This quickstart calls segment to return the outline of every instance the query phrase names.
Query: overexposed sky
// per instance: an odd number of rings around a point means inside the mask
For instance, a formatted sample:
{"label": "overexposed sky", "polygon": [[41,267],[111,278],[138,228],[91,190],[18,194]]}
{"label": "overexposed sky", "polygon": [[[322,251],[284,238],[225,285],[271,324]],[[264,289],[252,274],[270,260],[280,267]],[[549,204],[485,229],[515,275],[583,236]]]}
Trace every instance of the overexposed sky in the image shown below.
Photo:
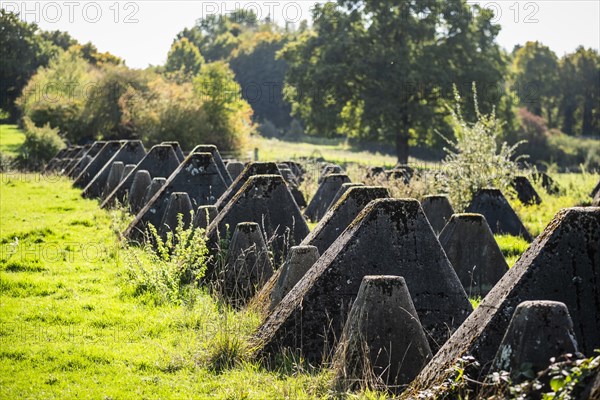
{"label": "overexposed sky", "polygon": [[[228,13],[236,9],[252,9],[263,19],[269,14],[280,24],[286,22],[297,23],[303,19],[310,20],[310,8],[315,1],[306,0],[294,1],[164,1],[160,0],[128,1],[101,0],[95,1],[0,1],[0,8],[21,13],[21,17],[30,22],[37,22],[42,29],[67,31],[80,42],[92,41],[101,51],[108,51],[126,60],[128,66],[138,68],[164,63],[173,38],[183,27],[192,27],[197,19],[212,14]],[[497,41],[508,50],[529,40],[539,40],[555,51],[558,56],[574,51],[578,45],[598,49],[600,45],[600,0],[548,0],[524,1],[504,0],[488,1],[474,0],[467,3],[477,3],[496,12],[497,22],[503,27]]]}

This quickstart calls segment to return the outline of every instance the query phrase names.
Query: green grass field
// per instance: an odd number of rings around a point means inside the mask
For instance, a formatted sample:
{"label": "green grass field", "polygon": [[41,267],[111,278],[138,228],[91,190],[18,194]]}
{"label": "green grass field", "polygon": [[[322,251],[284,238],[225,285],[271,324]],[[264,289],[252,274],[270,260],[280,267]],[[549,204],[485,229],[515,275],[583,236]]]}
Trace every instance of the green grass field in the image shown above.
{"label": "green grass field", "polygon": [[390,167],[394,166],[397,162],[396,158],[393,156],[356,149],[351,146],[344,140],[306,137],[303,142],[287,141],[271,138],[266,138],[259,136],[252,136],[248,142],[244,156],[248,158],[253,158],[253,148],[259,148],[259,159],[262,161],[272,161],[301,158],[305,157],[310,158],[317,158],[321,157],[330,162],[346,165],[348,163],[355,163],[365,165],[384,165]]}
{"label": "green grass field", "polygon": [[132,295],[125,273],[127,252],[122,249],[113,228],[120,221],[108,212],[100,210],[96,201],[84,200],[65,178],[42,178],[38,175],[5,175],[0,175],[0,234],[1,252],[0,285],[0,397],[5,399],[76,398],[217,398],[228,399],[251,398],[315,398],[327,393],[323,375],[312,375],[301,371],[285,374],[263,370],[258,364],[242,361],[221,372],[214,371],[210,362],[220,350],[248,337],[259,323],[258,317],[248,312],[235,312],[225,309],[206,294],[199,291],[193,301],[184,305],[167,304],[160,306],[146,303]]}
{"label": "green grass field", "polygon": [[[130,217],[119,212],[100,210],[97,201],[83,199],[66,178],[33,174],[7,173],[0,175],[0,370],[0,398],[95,398],[112,399],[143,398],[203,398],[236,399],[326,398],[331,396],[328,371],[308,369],[301,363],[288,362],[279,370],[268,370],[249,358],[248,338],[260,323],[260,316],[250,311],[233,311],[200,289],[194,289],[185,301],[157,304],[137,294],[128,273],[136,264],[148,262],[141,250],[129,248],[120,242],[117,234]],[[600,176],[596,174],[558,174],[554,176],[562,188],[561,195],[551,196],[539,189],[544,202],[538,206],[527,206],[510,201],[534,236],[539,234],[559,209],[589,203],[589,193]],[[288,158],[296,148],[308,151],[314,147],[325,148],[314,144],[292,144],[262,139],[264,153],[274,158]],[[528,245],[523,239],[508,236],[495,236],[511,267]],[[332,156],[349,157],[353,155],[368,163],[382,163],[382,159],[370,153],[369,158],[332,143]],[[19,131],[4,126],[2,132],[2,148],[18,149]],[[362,393],[357,398],[384,398],[376,393]],[[473,306],[478,306],[479,299],[472,299]]]}
{"label": "green grass field", "polygon": [[20,147],[25,140],[25,135],[16,125],[0,124],[0,152],[4,153],[10,156],[16,156]]}

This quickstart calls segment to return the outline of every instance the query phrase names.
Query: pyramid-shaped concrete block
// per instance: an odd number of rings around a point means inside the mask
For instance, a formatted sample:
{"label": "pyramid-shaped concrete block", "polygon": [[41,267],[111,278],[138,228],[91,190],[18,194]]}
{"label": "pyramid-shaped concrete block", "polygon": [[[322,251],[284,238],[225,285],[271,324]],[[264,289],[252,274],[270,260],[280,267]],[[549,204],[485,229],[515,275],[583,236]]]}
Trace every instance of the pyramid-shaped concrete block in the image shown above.
{"label": "pyramid-shaped concrete block", "polygon": [[326,177],[332,174],[345,174],[345,172],[342,167],[336,164],[328,164],[323,167],[321,171],[318,179],[318,183],[320,184],[324,181]]}
{"label": "pyramid-shaped concrete block", "polygon": [[212,145],[198,145],[192,150],[190,154],[195,153],[210,153],[213,158],[218,170],[220,173],[226,185],[226,186],[230,186],[233,181],[227,170],[219,152],[216,146]]}
{"label": "pyramid-shaped concrete block", "polygon": [[172,192],[169,197],[166,209],[161,222],[157,229],[162,238],[166,239],[168,232],[175,232],[179,225],[179,219],[181,218],[182,229],[188,229],[191,225],[192,220],[191,219],[193,209],[192,207],[192,203],[189,196],[186,192]]}
{"label": "pyramid-shaped concrete block", "polygon": [[180,164],[179,160],[176,153],[171,145],[154,145],[130,174],[124,175],[124,179],[120,183],[106,198],[102,203],[101,207],[107,207],[115,204],[116,201],[123,202],[127,195],[132,185],[136,172],[140,170],[144,170],[148,171],[151,177],[169,177]]}
{"label": "pyramid-shaped concrete block", "polygon": [[92,144],[88,144],[84,146],[80,146],[80,150],[71,158],[71,161],[66,164],[62,169],[61,173],[65,175],[69,175],[68,174],[71,170],[81,159],[88,151],[91,148]]}
{"label": "pyramid-shaped concrete block", "polygon": [[129,211],[134,215],[138,213],[143,206],[144,196],[148,188],[151,184],[152,180],[151,176],[149,172],[145,170],[138,170],[135,174],[131,187],[129,191],[128,199],[128,203]]}
{"label": "pyramid-shaped concrete block", "polygon": [[205,229],[205,231],[210,224],[216,217],[218,213],[216,206],[211,205],[202,206],[198,207],[194,217],[193,226],[194,228]]}
{"label": "pyramid-shaped concrete block", "polygon": [[223,195],[219,198],[215,204],[218,210],[222,210],[228,203],[238,192],[250,177],[257,175],[280,175],[280,172],[276,164],[271,162],[252,162],[247,164],[243,171],[227,189]]}
{"label": "pyramid-shaped concrete block", "polygon": [[314,222],[318,222],[326,213],[333,199],[341,187],[345,183],[350,183],[350,180],[346,174],[330,174],[325,176],[319,186],[315,194],[308,205],[305,211],[305,214],[308,219]]}
{"label": "pyramid-shaped concrete block", "polygon": [[508,202],[500,190],[492,188],[482,189],[476,192],[470,204],[465,211],[468,213],[473,213],[482,214],[485,218],[490,228],[494,234],[509,234],[515,236],[521,236],[526,240],[531,242],[532,238],[520,219]]}
{"label": "pyramid-shaped concrete block", "polygon": [[145,156],[146,152],[141,141],[137,140],[131,140],[125,142],[123,145],[103,167],[98,172],[83,190],[82,195],[88,198],[95,198],[100,197],[106,183],[106,181],[110,172],[110,168],[114,162],[119,161],[123,162],[125,165],[130,164],[136,164]]}
{"label": "pyramid-shaped concrete block", "polygon": [[273,267],[269,256],[269,252],[259,225],[251,222],[238,223],[229,246],[224,269],[219,272],[221,285],[216,285],[222,288],[222,293],[229,304],[237,308],[245,306],[249,299],[266,283],[273,273]]}
{"label": "pyramid-shaped concrete block", "polygon": [[152,179],[150,186],[148,186],[144,195],[140,210],[146,205],[147,205],[154,196],[167,182],[167,178],[161,177],[156,177]]}
{"label": "pyramid-shaped concrete block", "polygon": [[335,196],[333,198],[327,210],[331,209],[339,200],[350,188],[364,186],[364,184],[362,183],[344,183],[337,192]]}
{"label": "pyramid-shaped concrete block", "polygon": [[508,266],[502,253],[496,242],[492,233],[484,217],[480,214],[454,214],[439,236],[439,240],[449,260],[453,266],[465,290],[470,297],[484,297],[502,277],[508,270]]}
{"label": "pyramid-shaped concrete block", "polygon": [[494,287],[470,316],[423,370],[415,384],[421,387],[429,387],[444,379],[446,368],[450,368],[462,356],[473,356],[483,367],[479,376],[485,375],[498,349],[514,311],[521,302],[532,300],[551,300],[565,303],[571,316],[580,351],[587,355],[593,354],[594,349],[600,348],[600,289],[598,283],[600,279],[600,207],[563,209],[559,212],[542,233],[517,262]]}
{"label": "pyramid-shaped concrete block", "polygon": [[493,362],[492,369],[496,371],[510,371],[513,382],[518,383],[528,378],[521,373],[530,370],[537,373],[548,368],[551,358],[557,358],[566,354],[574,354],[578,352],[577,343],[573,329],[573,324],[567,308],[564,303],[553,301],[527,301],[518,305],[515,311]]}
{"label": "pyramid-shaped concrete block", "polygon": [[319,258],[319,250],[314,246],[295,246],[290,249],[288,258],[284,264],[276,273],[277,277],[275,282],[269,293],[270,301],[269,310],[275,309],[275,307],[300,280]]}
{"label": "pyramid-shaped concrete block", "polygon": [[98,173],[113,157],[124,145],[125,141],[107,141],[104,145],[92,160],[79,174],[75,179],[73,183],[73,187],[85,188],[89,183]]}
{"label": "pyramid-shaped concrete block", "polygon": [[233,180],[236,180],[239,175],[241,174],[245,167],[246,166],[242,163],[238,161],[232,161],[228,163],[227,162],[226,168],[230,175]]}
{"label": "pyramid-shaped concrete block", "polygon": [[125,237],[132,239],[140,239],[150,223],[156,227],[160,222],[167,206],[167,202],[172,192],[186,192],[189,196],[193,207],[213,204],[216,200],[225,190],[226,186],[210,153],[191,153],[184,161],[172,174],[167,181],[140,211],[124,233]]}
{"label": "pyramid-shaped concrete block", "polygon": [[254,222],[259,224],[263,230],[266,237],[271,238],[274,252],[274,260],[278,262],[286,257],[287,248],[298,244],[305,238],[309,231],[308,226],[281,175],[256,175],[250,177],[244,185],[221,211],[208,227],[207,237],[211,248],[221,240],[227,240],[232,233],[230,229],[242,222]]}
{"label": "pyramid-shaped concrete block", "polygon": [[547,193],[554,195],[558,194],[560,191],[560,187],[552,177],[545,172],[534,172],[532,175],[533,180],[540,185],[545,189]]}
{"label": "pyramid-shaped concrete block", "polygon": [[454,213],[454,211],[447,196],[439,195],[432,195],[430,196],[425,196],[421,203],[421,205],[427,218],[436,234],[439,234]]}
{"label": "pyramid-shaped concrete block", "polygon": [[529,180],[524,176],[516,176],[513,180],[511,187],[515,190],[518,200],[522,203],[526,205],[534,205],[541,204],[542,201],[539,195]]}
{"label": "pyramid-shaped concrete block", "polygon": [[95,141],[76,164],[72,167],[70,171],[67,171],[67,175],[72,178],[76,178],[81,172],[89,163],[102,149],[106,143],[105,141]]}
{"label": "pyramid-shaped concrete block", "polygon": [[283,164],[287,165],[292,171],[298,180],[299,184],[300,183],[304,180],[304,174],[305,172],[303,167],[302,164],[292,160],[288,160],[283,162]]}
{"label": "pyramid-shaped concrete block", "polygon": [[595,197],[594,197],[592,202],[592,206],[599,207],[600,207],[600,191],[596,193]]}
{"label": "pyramid-shaped concrete block", "polygon": [[404,279],[398,276],[367,276],[363,279],[344,328],[334,359],[335,386],[341,391],[354,390],[367,387],[372,389],[385,390],[398,393],[414,379],[432,356],[430,348]]}
{"label": "pyramid-shaped concrete block", "polygon": [[159,145],[167,145],[171,147],[174,151],[179,162],[180,164],[185,158],[185,156],[179,143],[180,142],[174,141],[165,141],[167,142],[163,142]]}
{"label": "pyramid-shaped concrete block", "polygon": [[309,234],[303,241],[301,245],[312,245],[317,247],[320,254],[323,254],[371,201],[378,199],[391,197],[386,187],[374,186],[363,186],[361,187],[351,187],[342,197],[327,213],[319,223]]}
{"label": "pyramid-shaped concrete block", "polygon": [[285,348],[298,351],[310,362],[320,363],[335,346],[364,275],[396,275],[404,277],[410,290],[414,305],[433,351],[437,350],[470,313],[472,308],[466,294],[427,220],[417,200],[379,199],[370,203],[319,259],[277,306],[258,330],[254,338],[258,351],[258,356],[271,357]]}
{"label": "pyramid-shaped concrete block", "polygon": [[105,187],[102,193],[110,193],[117,186],[118,186],[123,176],[125,166],[122,161],[113,162],[109,172],[108,177],[106,181]]}

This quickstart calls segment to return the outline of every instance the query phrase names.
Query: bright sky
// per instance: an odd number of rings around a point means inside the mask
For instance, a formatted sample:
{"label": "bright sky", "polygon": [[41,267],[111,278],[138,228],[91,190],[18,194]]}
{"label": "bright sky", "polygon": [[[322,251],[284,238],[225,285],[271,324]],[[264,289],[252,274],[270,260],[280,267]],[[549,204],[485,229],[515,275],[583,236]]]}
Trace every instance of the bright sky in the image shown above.
{"label": "bright sky", "polygon": [[[287,21],[296,23],[303,19],[310,20],[310,9],[314,1],[309,0],[291,1],[164,1],[157,0],[133,1],[100,0],[96,1],[0,1],[0,7],[10,11],[21,12],[22,18],[30,22],[37,22],[43,29],[67,31],[80,42],[92,41],[101,51],[108,51],[124,59],[129,67],[144,68],[150,64],[155,65],[163,64],[173,39],[177,33],[185,27],[191,27],[198,18],[212,14],[226,13],[236,9],[253,9],[262,19],[270,14],[280,25]],[[572,51],[579,45],[598,49],[600,45],[600,0],[544,0],[528,1],[502,0],[490,1],[476,0],[467,3],[477,3],[496,12],[498,22],[503,27],[497,41],[508,50],[529,40],[539,40],[555,51],[559,56]]]}

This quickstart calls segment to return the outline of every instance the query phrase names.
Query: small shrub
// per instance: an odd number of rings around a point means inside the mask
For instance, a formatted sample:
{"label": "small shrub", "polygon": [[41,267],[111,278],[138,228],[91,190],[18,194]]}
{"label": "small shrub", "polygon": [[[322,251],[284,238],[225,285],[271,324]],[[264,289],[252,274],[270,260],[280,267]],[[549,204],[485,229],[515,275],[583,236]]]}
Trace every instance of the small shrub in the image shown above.
{"label": "small shrub", "polygon": [[132,286],[134,296],[146,297],[157,304],[171,303],[182,304],[193,297],[195,290],[198,286],[199,280],[203,278],[207,267],[206,265],[208,252],[204,230],[200,229],[183,229],[183,215],[179,215],[178,224],[174,232],[169,232],[164,242],[154,226],[150,226],[150,233],[155,246],[148,244],[143,248],[143,254],[138,257],[134,251],[130,251],[131,258],[134,262],[127,267],[127,275]]}
{"label": "small shrub", "polygon": [[58,133],[58,128],[52,128],[47,124],[42,127],[36,127],[28,117],[23,118],[23,125],[25,133],[25,140],[20,149],[20,153],[17,158],[17,162],[20,167],[30,169],[40,169],[44,165],[65,145]]}
{"label": "small shrub", "polygon": [[467,123],[463,118],[460,107],[460,96],[455,89],[455,105],[451,110],[452,124],[456,140],[447,140],[451,148],[444,148],[447,154],[442,163],[442,170],[437,180],[439,191],[448,194],[456,211],[464,210],[477,190],[487,187],[495,187],[506,193],[513,179],[519,172],[517,161],[525,156],[514,157],[516,149],[522,142],[510,146],[505,142],[498,146],[497,140],[501,132],[501,124],[493,111],[489,114],[481,114],[478,105],[475,85],[473,88],[475,113],[478,120],[474,123]]}

